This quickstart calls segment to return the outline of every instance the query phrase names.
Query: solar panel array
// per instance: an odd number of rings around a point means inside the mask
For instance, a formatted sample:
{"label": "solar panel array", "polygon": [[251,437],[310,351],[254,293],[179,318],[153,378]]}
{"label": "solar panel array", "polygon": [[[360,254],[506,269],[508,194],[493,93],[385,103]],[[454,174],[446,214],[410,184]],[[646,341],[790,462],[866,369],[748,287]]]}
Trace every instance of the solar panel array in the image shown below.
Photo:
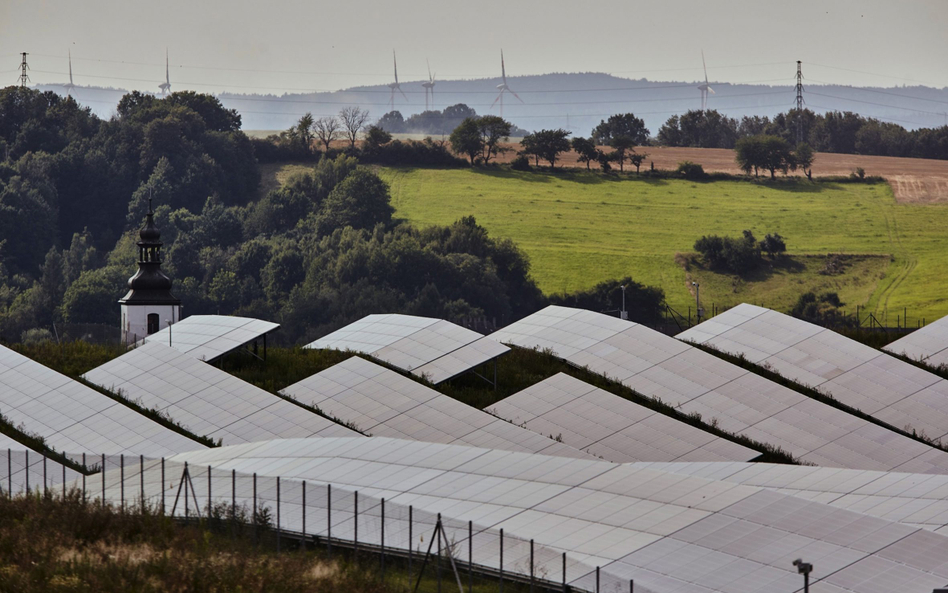
{"label": "solar panel array", "polygon": [[815,467],[731,462],[636,463],[641,467],[765,488],[837,507],[948,535],[948,476]]}
{"label": "solar panel array", "polygon": [[114,391],[120,391],[146,407],[159,410],[195,434],[221,439],[224,445],[279,438],[322,436],[360,436],[356,432],[253,385],[195,358],[159,343],[147,343],[85,374],[88,381]]}
{"label": "solar panel array", "polygon": [[131,454],[159,457],[181,452],[205,448],[201,444],[154,421],[115,400],[7,348],[0,346],[0,413],[16,426],[22,425],[25,432],[43,437],[49,447],[64,453]]}
{"label": "solar panel array", "polygon": [[145,343],[158,343],[170,346],[199,360],[211,361],[254,341],[259,339],[278,328],[279,324],[256,319],[229,316],[209,315],[192,315],[145,338]]}
{"label": "solar panel array", "polygon": [[0,492],[5,494],[41,490],[45,487],[49,488],[80,477],[79,473],[54,460],[44,459],[43,455],[29,448],[7,435],[0,433]]}
{"label": "solar panel array", "polygon": [[309,344],[306,348],[347,350],[367,354],[418,376],[424,376],[436,385],[507,353],[510,349],[473,331],[443,320],[398,314],[374,314],[366,317]]}
{"label": "solar panel array", "polygon": [[742,304],[680,334],[677,338],[710,345],[724,351],[743,355],[752,362],[767,366],[784,376],[832,395],[835,399],[900,429],[919,432],[936,439],[948,437],[948,382],[938,376],[832,331],[772,310],[747,304]]}
{"label": "solar panel array", "polygon": [[[948,537],[765,489],[681,475],[631,465],[378,438],[359,439],[300,439],[229,447],[176,456],[172,462],[188,461],[194,467],[214,466],[222,474],[229,471],[281,477],[285,488],[290,481],[306,480],[314,490],[325,484],[404,507],[408,505],[462,523],[469,521],[523,540],[533,539],[538,546],[564,552],[588,566],[600,566],[621,583],[634,578],[636,590],[695,593],[702,592],[799,591],[802,581],[791,561],[798,557],[813,562],[811,581],[816,592],[929,591],[948,582]],[[359,541],[378,542],[379,521],[360,523]],[[596,590],[593,573],[571,578],[571,585],[590,591]],[[480,549],[474,551],[479,564],[496,567],[496,560],[486,559]],[[522,557],[514,557],[506,566],[525,573]],[[336,537],[351,537],[351,527]]]}
{"label": "solar panel array", "polygon": [[588,459],[592,456],[547,437],[514,425],[438,392],[416,381],[361,358],[354,356],[345,361],[284,389],[283,393],[343,421],[348,422],[372,435],[441,443],[455,443],[513,451],[541,453]]}
{"label": "solar panel array", "polygon": [[[706,423],[716,420],[720,429],[779,447],[801,460],[819,465],[860,469],[893,470],[917,473],[948,473],[948,453],[929,446],[810,398],[722,360],[689,345],[637,324],[601,314],[572,308],[550,306],[493,334],[493,339],[527,348],[550,349],[558,356],[576,365],[610,377],[646,396],[654,397],[689,414],[700,414]],[[718,316],[693,329],[701,329],[723,316]]]}
{"label": "solar panel array", "polygon": [[542,434],[555,435],[567,444],[613,462],[650,461],[747,461],[760,456],[760,452],[715,435],[596,387],[563,373],[558,374],[489,406],[488,411],[517,425]]}
{"label": "solar panel array", "polygon": [[912,332],[905,336],[883,347],[883,350],[896,354],[904,355],[912,359],[917,360],[934,367],[948,365],[948,317],[944,317],[938,320]]}

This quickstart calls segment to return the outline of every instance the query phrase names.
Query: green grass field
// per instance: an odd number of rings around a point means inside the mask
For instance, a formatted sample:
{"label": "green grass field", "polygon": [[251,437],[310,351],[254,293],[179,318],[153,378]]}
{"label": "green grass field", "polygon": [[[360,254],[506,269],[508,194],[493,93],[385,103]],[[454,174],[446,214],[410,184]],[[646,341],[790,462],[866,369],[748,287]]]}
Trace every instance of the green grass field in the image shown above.
{"label": "green grass field", "polygon": [[748,228],[760,237],[771,231],[785,236],[791,255],[872,254],[892,256],[867,259],[857,266],[858,281],[842,276],[828,277],[816,274],[815,266],[803,265],[775,271],[750,292],[734,291],[734,278],[702,272],[702,304],[727,307],[746,300],[783,309],[810,286],[837,288],[848,309],[858,305],[892,320],[906,308],[910,323],[923,316],[929,321],[948,313],[948,284],[942,268],[948,243],[948,205],[897,204],[888,184],[756,183],[741,181],[693,182],[681,180],[617,179],[582,172],[542,173],[496,170],[381,168],[378,173],[390,184],[396,215],[422,226],[449,223],[464,215],[472,215],[495,236],[512,238],[530,255],[534,277],[546,293],[569,291],[589,287],[600,281],[630,275],[639,282],[662,287],[671,306],[683,310],[694,303],[687,272],[676,261],[676,254],[691,252],[694,241],[703,234],[737,235]]}

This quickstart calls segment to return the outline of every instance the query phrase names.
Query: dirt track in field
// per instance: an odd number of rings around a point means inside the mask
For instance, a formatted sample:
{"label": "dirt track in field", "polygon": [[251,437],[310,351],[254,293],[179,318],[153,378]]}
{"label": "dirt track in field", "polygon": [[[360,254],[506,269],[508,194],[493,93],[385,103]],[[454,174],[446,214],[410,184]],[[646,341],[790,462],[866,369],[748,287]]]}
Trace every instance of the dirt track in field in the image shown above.
{"label": "dirt track in field", "polygon": [[[814,176],[833,175],[848,175],[861,166],[867,175],[884,177],[888,180],[898,201],[905,203],[925,203],[948,202],[948,161],[940,160],[823,153],[817,153],[813,166]],[[646,170],[653,164],[656,169],[675,169],[679,162],[687,160],[701,164],[707,172],[741,173],[736,164],[733,150],[718,149],[653,147],[637,147],[635,151],[649,154],[641,169]],[[585,167],[583,163],[578,162],[576,153],[570,152],[556,166]],[[515,158],[519,145],[511,144],[507,148],[515,149],[501,156],[500,162],[508,162]],[[626,170],[635,170],[630,165],[626,165]]]}

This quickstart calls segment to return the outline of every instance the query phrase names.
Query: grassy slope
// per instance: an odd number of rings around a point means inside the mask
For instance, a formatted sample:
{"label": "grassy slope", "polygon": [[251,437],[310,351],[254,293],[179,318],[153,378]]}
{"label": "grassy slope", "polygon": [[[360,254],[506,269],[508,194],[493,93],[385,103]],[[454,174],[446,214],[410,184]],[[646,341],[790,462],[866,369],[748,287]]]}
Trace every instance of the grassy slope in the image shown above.
{"label": "grassy slope", "polygon": [[[735,235],[748,228],[760,236],[775,231],[786,237],[791,252],[797,254],[825,254],[830,252],[890,254],[894,257],[884,274],[879,271],[870,295],[865,288],[843,296],[849,306],[861,305],[879,313],[889,307],[893,316],[907,306],[910,318],[927,317],[928,321],[948,313],[948,302],[942,289],[940,262],[948,241],[943,229],[948,225],[948,205],[897,204],[888,185],[781,183],[771,184],[736,181],[697,183],[680,180],[615,179],[581,172],[550,174],[494,170],[383,168],[379,172],[390,185],[397,215],[422,225],[445,224],[470,213],[494,235],[513,238],[531,257],[534,276],[545,293],[567,291],[588,287],[599,281],[629,274],[641,282],[663,287],[672,306],[685,308],[694,302],[686,284],[686,272],[674,262],[676,252],[690,252],[695,239],[707,233]],[[727,294],[709,294],[702,290],[705,301],[732,306]]]}

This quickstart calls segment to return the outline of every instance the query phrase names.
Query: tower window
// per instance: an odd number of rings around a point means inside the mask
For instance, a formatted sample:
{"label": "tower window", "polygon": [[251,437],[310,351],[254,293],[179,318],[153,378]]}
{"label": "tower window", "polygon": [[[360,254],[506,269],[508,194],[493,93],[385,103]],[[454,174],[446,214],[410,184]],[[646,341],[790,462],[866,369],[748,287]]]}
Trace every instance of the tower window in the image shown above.
{"label": "tower window", "polygon": [[159,331],[159,315],[156,313],[152,313],[147,315],[147,330],[148,336]]}

